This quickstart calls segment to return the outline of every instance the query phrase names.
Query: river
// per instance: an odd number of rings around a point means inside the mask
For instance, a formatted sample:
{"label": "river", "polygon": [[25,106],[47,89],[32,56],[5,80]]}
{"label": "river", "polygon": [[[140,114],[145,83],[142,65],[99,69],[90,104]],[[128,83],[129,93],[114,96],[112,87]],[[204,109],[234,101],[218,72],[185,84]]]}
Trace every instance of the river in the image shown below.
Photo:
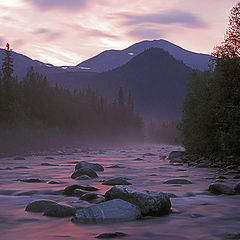
{"label": "river", "polygon": [[[149,144],[118,148],[86,149],[77,148],[27,155],[16,158],[15,156],[0,158],[0,240],[51,240],[55,239],[80,240],[95,240],[97,235],[107,232],[123,232],[128,235],[122,239],[137,240],[173,240],[195,240],[240,239],[240,195],[213,195],[208,192],[208,186],[221,175],[227,177],[223,181],[228,185],[232,186],[240,180],[232,178],[237,175],[236,171],[228,170],[190,167],[180,164],[171,164],[166,157],[172,150],[181,150],[182,148],[178,146]],[[90,206],[87,202],[79,201],[77,197],[69,197],[62,195],[56,195],[56,192],[72,184],[90,185],[99,188],[98,192],[104,194],[111,186],[102,185],[102,181],[113,177],[127,177],[134,188],[174,194],[178,197],[171,198],[172,211],[170,215],[162,217],[151,217],[138,221],[104,224],[75,224],[71,222],[71,217],[63,218],[46,217],[39,213],[25,212],[25,206],[33,200],[42,199],[48,199],[74,206]],[[99,178],[87,180],[75,180],[70,178],[76,163],[83,160],[94,163],[99,163],[105,168],[104,172],[98,172]],[[192,184],[173,185],[169,184],[163,184],[164,181],[179,178],[190,180]],[[29,178],[37,178],[45,181],[40,183],[30,183],[18,181]],[[116,164],[123,168],[107,168]],[[48,181],[56,181],[60,184],[48,184]],[[50,166],[45,166],[41,164],[49,162]]]}

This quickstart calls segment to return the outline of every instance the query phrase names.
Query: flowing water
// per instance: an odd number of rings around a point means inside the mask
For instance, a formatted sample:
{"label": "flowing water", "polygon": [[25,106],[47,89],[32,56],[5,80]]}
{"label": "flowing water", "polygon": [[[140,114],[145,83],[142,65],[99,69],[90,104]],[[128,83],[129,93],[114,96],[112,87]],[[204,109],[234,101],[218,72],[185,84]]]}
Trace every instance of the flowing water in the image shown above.
{"label": "flowing water", "polygon": [[[216,177],[220,175],[226,176],[225,183],[232,186],[239,181],[233,178],[238,172],[216,169],[196,168],[178,164],[170,164],[166,157],[172,150],[181,150],[182,147],[166,145],[139,145],[117,149],[94,149],[86,150],[78,149],[24,156],[24,160],[14,160],[14,157],[0,158],[0,240],[51,240],[55,239],[84,240],[96,239],[97,235],[107,232],[123,232],[128,235],[122,239],[151,240],[167,240],[174,239],[181,240],[185,239],[192,240],[239,239],[235,233],[240,233],[240,195],[229,196],[225,195],[213,196],[207,191],[209,184],[216,181]],[[150,218],[136,221],[106,224],[75,224],[71,222],[71,218],[58,218],[42,216],[42,213],[31,213],[25,211],[26,205],[33,200],[42,199],[48,199],[74,206],[89,206],[87,202],[81,201],[76,197],[69,197],[56,193],[69,185],[74,184],[89,185],[99,188],[98,192],[103,194],[112,187],[102,185],[101,181],[113,177],[127,177],[134,188],[175,194],[177,198],[171,198],[172,212],[169,216]],[[104,172],[98,172],[99,178],[88,180],[74,180],[70,178],[76,163],[82,160],[103,165],[105,169]],[[165,180],[180,178],[190,180],[193,184],[178,185],[162,184]],[[37,178],[46,181],[41,183],[25,183],[18,179]],[[50,180],[57,181],[61,184],[47,184]],[[58,166],[46,166],[40,165],[45,162]],[[123,168],[107,168],[116,164]]]}

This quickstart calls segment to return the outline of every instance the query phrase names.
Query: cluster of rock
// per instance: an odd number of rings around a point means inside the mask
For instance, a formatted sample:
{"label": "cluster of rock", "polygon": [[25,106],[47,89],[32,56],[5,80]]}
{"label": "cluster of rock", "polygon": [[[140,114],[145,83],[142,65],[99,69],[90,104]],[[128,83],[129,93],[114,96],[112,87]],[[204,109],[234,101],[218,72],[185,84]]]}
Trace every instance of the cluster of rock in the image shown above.
{"label": "cluster of rock", "polygon": [[[86,186],[75,184],[68,186],[63,190],[63,194],[67,196],[72,196],[79,197],[79,199],[94,204],[88,207],[82,208],[76,208],[69,206],[60,204],[56,202],[47,200],[40,200],[34,201],[27,205],[25,211],[36,212],[43,212],[43,215],[55,217],[64,217],[73,216],[72,221],[76,223],[98,223],[118,221],[127,221],[140,219],[144,216],[159,216],[171,213],[170,212],[171,206],[169,195],[161,192],[157,192],[137,190],[126,185],[132,185],[126,178],[121,177],[117,177],[102,182],[103,185],[110,185],[114,186],[103,195],[96,193],[99,189],[88,185]],[[90,178],[97,178],[98,176],[96,172],[100,171],[104,171],[104,168],[99,164],[82,161],[76,164],[74,172],[71,177],[77,179],[80,177],[86,176]]]}
{"label": "cluster of rock", "polygon": [[240,157],[228,156],[221,158],[219,157],[215,159],[208,159],[204,157],[197,155],[193,155],[185,153],[187,152],[181,151],[174,151],[169,154],[168,159],[169,159],[171,163],[184,163],[188,164],[188,166],[203,168],[215,168],[217,167],[229,169],[238,169],[240,172]]}

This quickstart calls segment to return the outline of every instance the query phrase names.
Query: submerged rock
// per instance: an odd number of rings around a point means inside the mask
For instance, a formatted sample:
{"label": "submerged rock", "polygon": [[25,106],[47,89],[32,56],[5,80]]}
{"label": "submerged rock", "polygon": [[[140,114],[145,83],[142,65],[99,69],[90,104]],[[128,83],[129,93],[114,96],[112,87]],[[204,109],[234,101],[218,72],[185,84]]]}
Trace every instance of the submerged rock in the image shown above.
{"label": "submerged rock", "polygon": [[82,168],[89,168],[95,171],[104,171],[104,168],[99,164],[93,163],[89,163],[85,161],[80,161],[82,162],[77,163],[75,167],[75,171]]}
{"label": "submerged rock", "polygon": [[30,183],[40,183],[45,182],[43,180],[32,178],[28,179],[23,179],[19,181]]}
{"label": "submerged rock", "polygon": [[37,200],[30,203],[26,206],[25,211],[32,212],[44,212],[46,208],[58,203],[54,202],[56,201],[47,200],[43,199],[41,200]]}
{"label": "submerged rock", "polygon": [[99,198],[103,198],[103,195],[102,195],[95,193],[84,193],[80,198],[80,200],[89,201]]}
{"label": "submerged rock", "polygon": [[115,232],[113,233],[104,233],[100,234],[95,238],[101,239],[105,239],[116,238],[128,236],[124,233],[122,232]]}
{"label": "submerged rock", "polygon": [[56,203],[51,205],[46,208],[45,207],[44,214],[42,215],[46,216],[57,217],[66,217],[73,216],[75,214],[76,210],[76,209],[72,207],[59,204]]}
{"label": "submerged rock", "polygon": [[45,163],[41,163],[41,166],[60,166],[57,164]]}
{"label": "submerged rock", "polygon": [[133,185],[124,178],[122,177],[116,177],[118,178],[113,178],[105,181],[101,183],[104,185]]}
{"label": "submerged rock", "polygon": [[130,202],[138,207],[143,215],[158,216],[162,215],[167,214],[170,212],[171,204],[168,194],[163,193],[161,192],[157,192],[138,190],[131,188],[127,186],[115,186],[105,193],[105,200],[120,199]]}
{"label": "submerged rock", "polygon": [[48,184],[59,184],[59,182],[55,181],[49,181]]}
{"label": "submerged rock", "polygon": [[87,175],[82,175],[78,177],[77,176],[76,180],[88,180],[92,178]]}
{"label": "submerged rock", "polygon": [[77,169],[72,175],[71,178],[75,179],[76,178],[80,176],[85,175],[89,176],[91,178],[98,178],[98,177],[97,173],[93,170],[89,168],[81,168]]}
{"label": "submerged rock", "polygon": [[14,160],[25,160],[25,158],[23,157],[15,157]]}
{"label": "submerged rock", "polygon": [[109,168],[126,168],[123,166],[119,165],[115,164],[117,165],[113,165],[106,167]]}
{"label": "submerged rock", "polygon": [[214,183],[209,186],[209,191],[214,194],[221,194],[234,195],[235,193],[235,191],[230,187],[226,185],[222,184],[220,184]]}
{"label": "submerged rock", "polygon": [[109,222],[128,221],[135,220],[139,218],[140,218],[141,214],[138,208],[134,205],[128,202],[124,201],[120,199],[116,199],[102,203],[76,211],[75,215],[72,219],[73,222],[78,223],[102,223]]}
{"label": "submerged rock", "polygon": [[165,184],[192,184],[192,182],[188,180],[184,179],[171,179],[173,180],[168,180],[163,183]]}

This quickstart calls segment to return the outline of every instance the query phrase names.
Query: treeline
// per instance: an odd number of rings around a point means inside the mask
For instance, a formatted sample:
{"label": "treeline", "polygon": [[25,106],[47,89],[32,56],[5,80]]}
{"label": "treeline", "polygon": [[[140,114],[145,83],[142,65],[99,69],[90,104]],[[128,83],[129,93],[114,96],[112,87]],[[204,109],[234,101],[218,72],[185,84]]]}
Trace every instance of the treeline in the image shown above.
{"label": "treeline", "polygon": [[205,156],[209,158],[215,159],[222,156],[240,156],[240,57],[240,1],[232,10],[228,28],[222,45],[215,48],[212,56],[215,56],[213,69],[202,73],[195,73],[194,78],[189,85],[187,94],[184,105],[183,111],[182,120],[179,126],[181,132],[183,143],[189,153],[197,154]]}
{"label": "treeline", "polygon": [[108,99],[100,96],[97,91],[89,88],[85,91],[75,90],[73,93],[66,89],[60,88],[56,85],[56,87],[51,87],[45,77],[34,71],[31,67],[24,78],[20,80],[13,76],[13,61],[9,44],[7,44],[5,51],[5,56],[3,60],[0,78],[0,128],[4,129],[27,126],[37,129],[55,129],[58,131],[62,131],[75,134],[80,138],[89,134],[101,140],[105,138],[139,140],[143,137],[143,129],[141,117],[135,112],[131,95],[130,93],[126,102],[122,88],[120,88],[118,95],[113,102],[109,102]]}
{"label": "treeline", "polygon": [[178,129],[177,128],[179,121],[152,121],[152,120],[147,124],[145,124],[145,131],[146,141],[155,143],[170,144],[180,144],[180,140],[179,138],[180,134]]}

